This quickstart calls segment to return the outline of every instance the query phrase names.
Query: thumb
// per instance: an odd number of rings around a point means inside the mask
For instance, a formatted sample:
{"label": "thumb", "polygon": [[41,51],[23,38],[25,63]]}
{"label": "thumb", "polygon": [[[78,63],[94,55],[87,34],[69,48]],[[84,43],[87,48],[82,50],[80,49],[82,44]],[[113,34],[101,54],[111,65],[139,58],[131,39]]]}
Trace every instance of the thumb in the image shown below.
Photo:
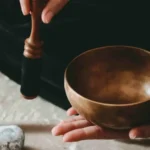
{"label": "thumb", "polygon": [[30,0],[20,0],[21,9],[23,14],[26,15],[28,15],[30,12]]}
{"label": "thumb", "polygon": [[54,16],[68,3],[68,0],[50,0],[47,4],[47,5],[44,9],[42,13],[42,19],[44,23],[49,23]]}
{"label": "thumb", "polygon": [[136,139],[141,138],[149,138],[150,136],[150,125],[145,125],[147,126],[143,126],[132,129],[129,133],[129,137],[132,139],[135,139],[138,138]]}

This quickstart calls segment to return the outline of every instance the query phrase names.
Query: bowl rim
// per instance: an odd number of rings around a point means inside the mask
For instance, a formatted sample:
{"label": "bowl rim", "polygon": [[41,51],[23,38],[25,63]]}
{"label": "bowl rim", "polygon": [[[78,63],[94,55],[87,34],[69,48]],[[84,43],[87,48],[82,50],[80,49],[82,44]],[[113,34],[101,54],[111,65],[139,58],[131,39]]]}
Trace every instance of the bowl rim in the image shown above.
{"label": "bowl rim", "polygon": [[105,106],[121,107],[125,107],[132,106],[145,103],[146,102],[150,101],[148,98],[148,100],[136,102],[124,104],[114,104],[108,103],[98,102],[84,96],[83,96],[75,90],[74,89],[69,83],[68,79],[67,78],[67,73],[69,68],[74,61],[78,58],[83,55],[91,52],[92,51],[103,50],[106,48],[119,47],[130,48],[134,49],[133,48],[144,52],[145,53],[150,54],[150,51],[148,51],[145,49],[133,46],[123,45],[112,45],[108,46],[104,46],[91,49],[84,52],[80,54],[73,58],[66,68],[64,74],[64,82],[66,82],[70,89],[77,95],[87,101],[97,104]]}

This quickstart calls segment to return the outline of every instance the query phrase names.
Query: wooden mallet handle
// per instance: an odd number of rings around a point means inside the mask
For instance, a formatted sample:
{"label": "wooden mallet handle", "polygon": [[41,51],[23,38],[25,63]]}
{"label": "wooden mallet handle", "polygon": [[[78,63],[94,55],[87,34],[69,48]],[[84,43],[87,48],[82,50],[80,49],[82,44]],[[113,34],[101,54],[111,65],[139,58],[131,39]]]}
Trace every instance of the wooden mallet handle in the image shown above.
{"label": "wooden mallet handle", "polygon": [[25,42],[23,57],[22,68],[21,87],[21,92],[24,98],[27,99],[33,99],[37,97],[40,91],[40,81],[41,83],[40,77],[42,69],[42,59],[43,43],[40,38],[40,29],[41,19],[41,15],[43,8],[44,4],[43,0],[32,0],[31,3],[31,15],[32,25],[31,32],[29,38],[26,39]]}

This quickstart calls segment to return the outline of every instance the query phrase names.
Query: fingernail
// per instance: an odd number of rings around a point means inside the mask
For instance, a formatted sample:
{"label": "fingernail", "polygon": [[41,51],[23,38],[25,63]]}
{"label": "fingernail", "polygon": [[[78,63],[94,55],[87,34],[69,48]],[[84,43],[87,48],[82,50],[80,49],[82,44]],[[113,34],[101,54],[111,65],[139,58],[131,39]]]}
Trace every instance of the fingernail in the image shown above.
{"label": "fingernail", "polygon": [[70,116],[72,116],[68,111],[67,114],[68,118]]}
{"label": "fingernail", "polygon": [[66,136],[63,137],[63,142],[67,143],[65,142],[71,142],[71,140]]}
{"label": "fingernail", "polygon": [[53,14],[50,10],[43,18],[43,22],[47,24],[48,23],[50,22],[53,17]]}
{"label": "fingernail", "polygon": [[56,136],[57,134],[55,127],[51,130],[53,136]]}
{"label": "fingernail", "polygon": [[130,139],[136,139],[137,138],[135,133],[133,132],[132,131],[129,135]]}
{"label": "fingernail", "polygon": [[61,124],[66,123],[64,122],[66,121],[62,120],[58,123]]}
{"label": "fingernail", "polygon": [[22,7],[22,11],[23,15],[27,15],[28,13],[27,9],[23,6]]}
{"label": "fingernail", "polygon": [[135,132],[131,131],[133,132],[130,132],[129,137],[130,135],[130,139],[135,139],[136,140],[140,139],[144,139],[145,135],[145,133],[144,132],[140,132],[136,130]]}

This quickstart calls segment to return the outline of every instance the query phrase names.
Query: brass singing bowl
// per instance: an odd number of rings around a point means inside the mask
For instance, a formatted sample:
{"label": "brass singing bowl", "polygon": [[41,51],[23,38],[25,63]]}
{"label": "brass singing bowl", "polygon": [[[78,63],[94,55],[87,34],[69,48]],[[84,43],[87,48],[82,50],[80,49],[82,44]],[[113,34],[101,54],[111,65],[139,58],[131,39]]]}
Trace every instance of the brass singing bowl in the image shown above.
{"label": "brass singing bowl", "polygon": [[128,46],[107,46],[90,50],[85,52],[73,59],[66,69],[65,74],[64,81],[64,85],[67,97],[71,104],[77,111],[80,115],[84,117],[89,121],[96,125],[105,127],[113,129],[127,129],[144,124],[150,123],[150,53],[146,50],[134,47]]}

